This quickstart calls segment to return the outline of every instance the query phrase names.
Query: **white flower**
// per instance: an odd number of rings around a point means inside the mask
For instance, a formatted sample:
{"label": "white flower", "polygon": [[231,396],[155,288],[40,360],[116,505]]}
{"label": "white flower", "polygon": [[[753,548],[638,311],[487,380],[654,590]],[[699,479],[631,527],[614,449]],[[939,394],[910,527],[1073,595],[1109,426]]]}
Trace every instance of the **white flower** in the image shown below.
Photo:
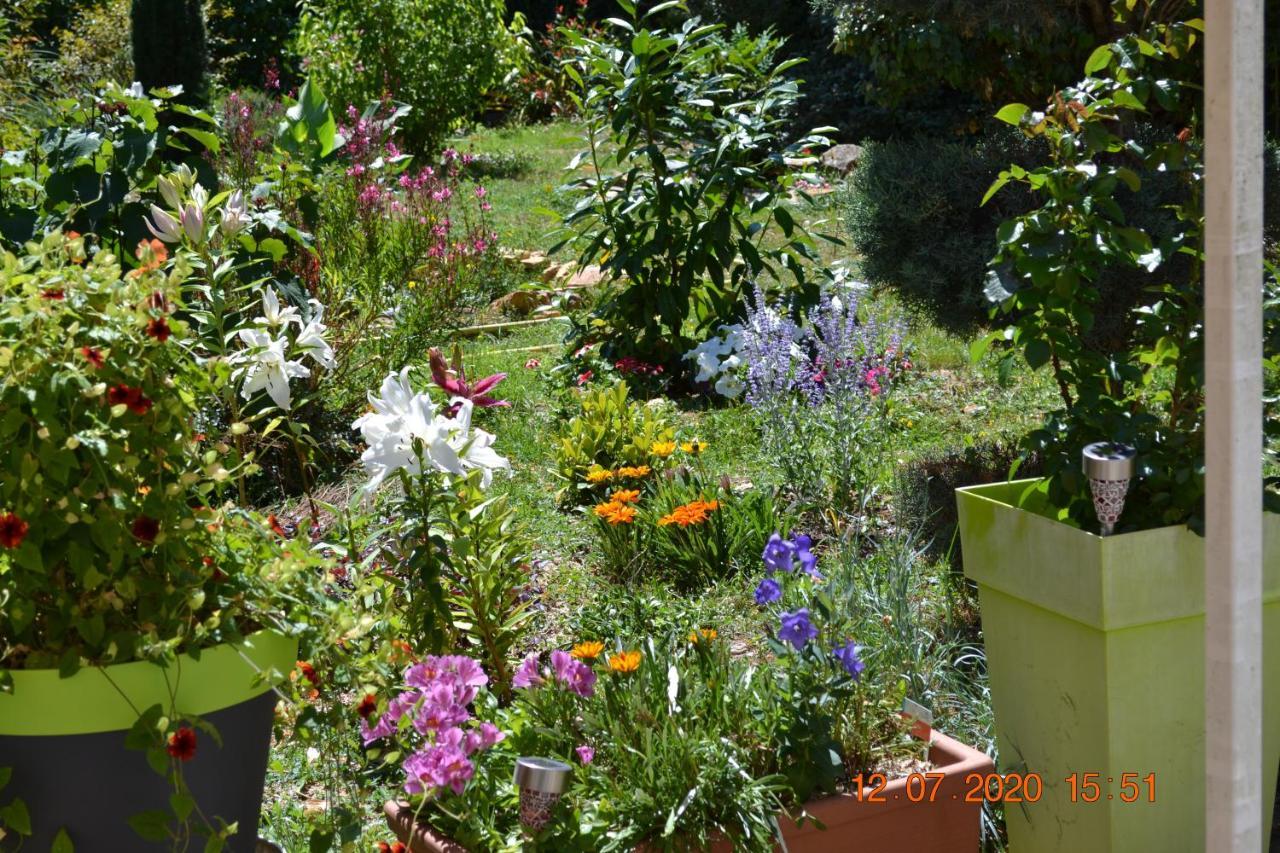
{"label": "white flower", "polygon": [[327,328],[322,322],[324,306],[315,299],[308,301],[312,307],[312,316],[295,339],[295,347],[304,354],[309,356],[322,366],[328,369],[333,369],[336,365],[336,359],[333,349],[324,337]]}
{"label": "white flower", "polygon": [[271,328],[286,327],[290,323],[295,323],[301,326],[302,321],[297,308],[291,305],[281,308],[281,302],[274,288],[270,287],[265,287],[262,294],[263,316],[255,320],[256,324],[265,325]]}
{"label": "white flower", "polygon": [[725,372],[718,379],[714,387],[716,392],[725,397],[730,399],[737,398],[743,391],[743,382],[735,373]]}
{"label": "white flower", "polygon": [[202,242],[204,233],[204,209],[191,200],[180,211],[181,226],[190,242],[198,245]]}
{"label": "white flower", "polygon": [[246,226],[250,221],[242,190],[237,189],[229,195],[222,208],[220,227],[222,234],[228,238],[232,237]]}
{"label": "white flower", "polygon": [[144,222],[149,230],[154,236],[167,243],[176,243],[181,241],[181,226],[179,221],[153,203],[150,208],[151,218],[144,217]]}
{"label": "white flower", "polygon": [[320,750],[315,747],[308,747],[306,751],[306,759],[309,764],[313,764],[320,758],[321,754]]}
{"label": "white flower", "polygon": [[734,324],[730,325],[721,325],[720,332],[723,337],[725,350],[728,353],[735,353],[741,351],[743,345],[742,338],[744,331],[744,327],[740,324]]}
{"label": "white flower", "polygon": [[[482,485],[487,487],[492,479],[492,471],[498,468],[510,468],[509,462],[492,449],[493,435],[470,426],[472,407],[471,401],[454,398],[459,410],[453,419],[437,413],[428,394],[414,392],[408,380],[409,368],[405,367],[399,374],[389,374],[382,383],[380,397],[369,396],[372,411],[355,420],[353,427],[359,430],[368,446],[361,458],[371,478],[364,488],[371,493],[390,474],[402,469],[412,476],[421,475],[423,464],[443,473],[461,475],[469,469],[482,470]],[[414,447],[419,442],[421,451]]]}
{"label": "white flower", "polygon": [[131,97],[140,98],[145,97],[145,93],[140,82],[134,80],[128,89],[128,93]]}
{"label": "white flower", "polygon": [[157,180],[157,185],[163,198],[170,208],[177,209],[181,208],[181,197],[178,185],[174,185],[176,180],[180,183],[181,179],[176,176],[173,178],[161,176]]}
{"label": "white flower", "polygon": [[723,374],[737,369],[743,363],[741,356],[735,354],[726,356],[721,362],[720,367]]}
{"label": "white flower", "polygon": [[291,394],[289,384],[290,378],[304,378],[310,376],[310,370],[299,362],[289,360],[284,353],[288,342],[284,337],[273,339],[267,332],[253,329],[241,329],[238,333],[240,340],[250,348],[235,357],[236,362],[245,365],[237,371],[237,375],[243,377],[242,396],[248,399],[264,389],[277,406],[286,411],[291,408]]}

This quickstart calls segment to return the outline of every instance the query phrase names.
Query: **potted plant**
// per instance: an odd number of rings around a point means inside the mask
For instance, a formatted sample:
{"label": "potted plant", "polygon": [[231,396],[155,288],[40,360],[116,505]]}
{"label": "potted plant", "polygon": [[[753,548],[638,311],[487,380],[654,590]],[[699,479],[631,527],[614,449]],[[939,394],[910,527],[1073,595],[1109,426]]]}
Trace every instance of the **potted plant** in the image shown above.
{"label": "potted plant", "polygon": [[85,237],[53,232],[21,256],[0,256],[0,471],[0,764],[7,781],[4,823],[32,849],[163,849],[203,835],[205,849],[253,850],[276,699],[271,684],[295,665],[298,626],[305,622],[311,561],[301,543],[286,543],[255,515],[219,502],[221,491],[235,473],[222,465],[230,451],[198,432],[215,427],[202,408],[230,373],[225,363],[196,357],[195,337],[183,317],[181,287],[189,266],[181,256],[166,273],[167,249],[158,239],[141,243],[128,271],[105,249],[88,257]]}
{"label": "potted plant", "polygon": [[[961,488],[958,499],[965,572],[978,586],[1002,770],[1038,773],[1045,783],[1042,799],[1005,812],[1011,848],[1022,851],[1075,849],[1097,851],[1182,849],[1204,834],[1204,650],[1203,445],[1204,413],[1201,282],[1203,161],[1196,126],[1200,89],[1176,81],[1200,81],[1199,23],[1155,20],[1148,32],[1101,47],[1088,59],[1085,82],[1059,92],[1043,111],[1011,104],[998,115],[1047,143],[1052,162],[1031,172],[1015,167],[1001,174],[989,195],[1008,182],[1026,184],[1044,206],[1004,225],[988,291],[1015,320],[1010,329],[992,334],[1012,342],[1033,369],[1048,366],[1063,402],[1025,442],[1044,459],[1046,479]],[[1091,487],[1082,469],[1082,449],[1100,440],[1136,449],[1136,466],[1116,535],[1100,535]],[[1280,657],[1271,655],[1264,664],[1263,825],[1269,825],[1280,752]],[[1280,519],[1268,514],[1265,523],[1265,639],[1268,649],[1280,644]],[[1143,230],[1121,215],[1112,194],[1161,191],[1179,201],[1156,212]],[[1117,277],[1140,283],[1133,306],[1118,305]],[[1097,321],[1104,309],[1112,314],[1109,331]]]}
{"label": "potted plant", "polygon": [[[714,629],[694,627],[687,636],[649,640],[635,648],[592,641],[524,660],[514,679],[518,696],[508,708],[476,701],[495,728],[485,737],[464,729],[470,714],[463,709],[440,711],[436,692],[413,669],[406,673],[406,689],[384,704],[386,710],[369,729],[368,742],[403,762],[405,798],[386,804],[389,825],[412,850],[503,849],[525,844],[555,850],[773,849],[780,840],[789,850],[823,850],[856,846],[965,851],[978,850],[983,783],[993,766],[986,755],[936,733],[928,734],[928,762],[901,711],[906,679],[885,657],[848,639],[849,619],[834,607],[838,586],[820,578],[809,538],[773,536],[764,555],[769,574],[758,586],[755,599],[778,619],[767,640],[772,655],[759,663],[734,656]],[[512,780],[518,757],[539,756],[572,768],[571,778],[541,820],[515,819],[525,802]],[[459,719],[457,732],[441,735],[439,719]],[[457,766],[435,755],[452,749],[461,743]],[[487,747],[474,755],[464,754],[472,740]],[[428,661],[428,671],[441,671],[440,661]]]}

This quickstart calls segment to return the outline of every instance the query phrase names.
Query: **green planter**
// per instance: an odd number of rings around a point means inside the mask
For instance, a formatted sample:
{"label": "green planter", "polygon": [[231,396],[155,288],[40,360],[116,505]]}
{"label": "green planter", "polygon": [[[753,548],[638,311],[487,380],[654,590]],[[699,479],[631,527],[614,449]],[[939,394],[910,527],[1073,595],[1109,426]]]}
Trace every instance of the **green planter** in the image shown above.
{"label": "green planter", "polygon": [[[66,832],[77,851],[169,851],[173,844],[144,841],[129,825],[129,818],[146,811],[168,809],[171,786],[149,766],[143,753],[125,748],[126,731],[137,721],[139,712],[158,703],[168,709],[171,695],[179,713],[198,716],[216,728],[222,742],[199,730],[195,755],[183,765],[184,776],[203,813],[240,825],[228,844],[229,853],[254,853],[276,696],[267,684],[257,683],[258,670],[290,671],[296,662],[297,639],[262,630],[237,646],[223,645],[203,650],[198,660],[185,654],[166,669],[149,662],[132,662],[100,668],[86,667],[65,680],[56,670],[12,670],[14,692],[0,694],[0,766],[12,771],[2,799],[21,798],[29,809],[34,835],[21,842],[24,850],[49,850],[59,830]],[[0,852],[16,849],[19,838],[0,839]]]}
{"label": "green planter", "polygon": [[[965,572],[978,586],[1002,773],[1040,774],[1045,792],[1036,803],[1005,804],[1010,849],[1022,853],[1041,851],[1174,851],[1203,849],[1206,794],[1204,787],[1204,540],[1182,526],[1100,537],[1056,520],[1039,481],[1028,480],[959,489],[957,495]],[[1263,825],[1269,828],[1280,752],[1280,517],[1267,513],[1264,523],[1264,738],[1257,751],[1264,768]],[[1084,773],[1097,773],[1098,801],[1085,803]],[[1137,774],[1139,797],[1135,803],[1121,800],[1133,794],[1123,774]],[[1149,801],[1147,775],[1154,774],[1154,802]],[[1072,800],[1071,774],[1077,774],[1076,799]]]}

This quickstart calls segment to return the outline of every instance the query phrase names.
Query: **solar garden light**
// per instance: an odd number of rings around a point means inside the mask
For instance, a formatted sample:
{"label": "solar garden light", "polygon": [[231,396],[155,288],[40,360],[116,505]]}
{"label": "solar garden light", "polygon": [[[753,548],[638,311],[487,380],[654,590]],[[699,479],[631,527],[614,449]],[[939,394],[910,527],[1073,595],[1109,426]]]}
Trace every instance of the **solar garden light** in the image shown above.
{"label": "solar garden light", "polygon": [[556,760],[536,757],[520,757],[516,763],[514,781],[520,792],[520,821],[526,827],[539,832],[550,822],[554,806],[568,786],[572,771],[571,765]]}
{"label": "solar garden light", "polygon": [[1096,442],[1085,447],[1082,454],[1083,472],[1089,480],[1096,516],[1101,524],[1101,532],[1104,537],[1112,534],[1123,510],[1127,491],[1135,470],[1136,451],[1132,446],[1110,442]]}

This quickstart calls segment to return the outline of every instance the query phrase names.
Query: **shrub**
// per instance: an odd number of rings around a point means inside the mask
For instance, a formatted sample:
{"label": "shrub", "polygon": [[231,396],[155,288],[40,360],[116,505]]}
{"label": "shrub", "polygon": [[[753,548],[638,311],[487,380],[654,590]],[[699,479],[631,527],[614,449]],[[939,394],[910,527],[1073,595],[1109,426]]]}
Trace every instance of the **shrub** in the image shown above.
{"label": "shrub", "polygon": [[158,658],[235,639],[259,627],[291,628],[300,624],[299,573],[306,564],[305,543],[284,547],[252,513],[220,507],[220,496],[233,472],[224,467],[225,447],[201,447],[202,408],[226,377],[211,361],[194,358],[195,337],[182,317],[182,272],[167,275],[152,262],[123,275],[119,260],[107,250],[86,258],[85,239],[53,232],[21,256],[0,254],[0,368],[7,378],[0,385],[0,471],[0,601],[0,663],[5,667],[59,667],[68,675],[84,660],[99,663]]}
{"label": "shrub", "polygon": [[407,142],[415,150],[429,150],[441,143],[448,131],[478,108],[485,92],[502,78],[511,37],[504,25],[502,0],[308,0],[303,6],[297,42],[306,72],[338,103],[363,105],[392,95],[413,106],[404,123]]}
{"label": "shrub", "polygon": [[203,13],[203,3],[199,0],[132,0],[132,39],[135,76],[145,89],[179,85],[183,87],[182,99],[188,103],[203,102],[207,96],[209,62]]}
{"label": "shrub", "polygon": [[646,477],[652,467],[663,459],[655,450],[655,444],[668,455],[674,450],[675,425],[668,415],[658,406],[628,400],[628,384],[620,379],[611,388],[585,391],[580,397],[580,410],[561,429],[556,442],[556,474],[566,484],[560,495],[573,502],[589,498],[592,490],[630,477],[615,471],[619,466],[644,467]]}
{"label": "shrub", "polygon": [[130,13],[130,0],[106,0],[93,4],[86,4],[68,29],[56,31],[59,47],[58,66],[63,87],[75,90],[92,87],[105,80],[130,81],[135,80],[132,52],[129,17]]}
{"label": "shrub", "polygon": [[611,23],[618,43],[573,34],[574,70],[581,80],[581,105],[587,120],[587,148],[569,166],[587,165],[588,173],[564,187],[577,203],[564,219],[565,241],[578,253],[581,264],[599,263],[612,281],[591,315],[585,336],[605,342],[605,357],[633,356],[651,364],[672,365],[711,329],[733,318],[748,280],[767,277],[812,299],[817,291],[805,263],[817,259],[813,239],[786,206],[787,193],[799,176],[784,170],[784,159],[801,158],[806,147],[824,145],[825,138],[810,135],[787,147],[782,141],[788,111],[798,98],[797,85],[783,76],[789,64],[773,62],[775,43],[767,38],[721,38],[721,27],[688,19],[678,29],[665,30],[625,1],[631,20]]}
{"label": "shrub", "polygon": [[206,7],[210,54],[222,84],[228,87],[265,87],[268,91],[289,90],[297,81],[296,59],[290,45],[299,16],[298,0],[209,0]]}
{"label": "shrub", "polygon": [[938,326],[966,334],[982,323],[989,309],[982,290],[987,264],[996,249],[995,230],[1001,220],[1029,209],[1030,195],[1009,193],[980,206],[982,196],[1000,171],[1013,161],[1029,166],[1035,149],[1018,134],[1003,132],[973,142],[920,139],[868,143],[843,195],[844,219],[852,246],[861,257],[861,273],[872,286],[892,288],[911,308],[922,311]]}

